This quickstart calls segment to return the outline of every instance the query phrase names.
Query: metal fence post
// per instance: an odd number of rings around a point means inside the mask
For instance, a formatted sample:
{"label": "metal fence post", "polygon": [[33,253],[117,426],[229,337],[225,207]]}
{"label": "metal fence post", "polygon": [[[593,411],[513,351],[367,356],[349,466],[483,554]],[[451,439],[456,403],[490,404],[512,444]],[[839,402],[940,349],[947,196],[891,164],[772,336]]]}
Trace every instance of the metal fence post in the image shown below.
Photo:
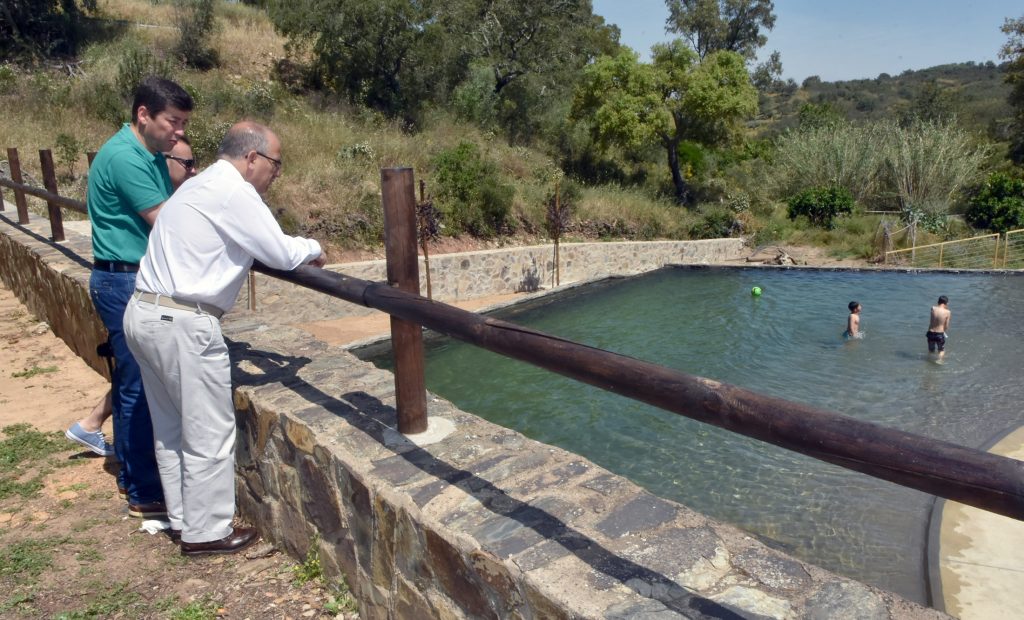
{"label": "metal fence post", "polygon": [[[387,276],[388,285],[419,296],[418,259],[416,237],[416,208],[413,172],[411,168],[383,168],[381,173]],[[398,431],[404,434],[413,434],[425,432],[428,426],[426,403],[422,330],[421,325],[391,316],[392,345],[395,359],[395,376],[398,417]]]}
{"label": "metal fence post", "polygon": [[[59,194],[59,189],[57,183],[51,150],[47,149],[39,150],[40,160],[45,188],[50,192],[54,194]],[[61,242],[65,240],[62,217],[62,213],[59,207],[55,202],[48,200],[47,203],[49,217],[51,226],[52,240],[55,242]]]}

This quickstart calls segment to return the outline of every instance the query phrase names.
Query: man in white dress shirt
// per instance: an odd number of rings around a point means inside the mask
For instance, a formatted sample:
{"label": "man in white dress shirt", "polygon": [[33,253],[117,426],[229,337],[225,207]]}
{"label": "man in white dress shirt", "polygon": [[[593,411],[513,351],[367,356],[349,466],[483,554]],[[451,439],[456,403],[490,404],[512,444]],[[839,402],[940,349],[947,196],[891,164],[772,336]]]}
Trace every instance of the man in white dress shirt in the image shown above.
{"label": "man in white dress shirt", "polygon": [[277,135],[262,125],[242,121],[231,128],[220,145],[217,162],[187,182],[165,203],[151,233],[146,253],[140,264],[136,291],[123,319],[128,344],[139,363],[152,415],[157,459],[173,538],[180,537],[182,555],[233,553],[246,547],[256,539],[255,528],[231,527],[235,509],[234,478],[235,415],[231,392],[230,361],[220,327],[219,317],[232,307],[254,259],[276,269],[291,270],[304,263],[322,266],[325,258],[316,240],[286,236],[261,198],[281,172],[281,145]]}

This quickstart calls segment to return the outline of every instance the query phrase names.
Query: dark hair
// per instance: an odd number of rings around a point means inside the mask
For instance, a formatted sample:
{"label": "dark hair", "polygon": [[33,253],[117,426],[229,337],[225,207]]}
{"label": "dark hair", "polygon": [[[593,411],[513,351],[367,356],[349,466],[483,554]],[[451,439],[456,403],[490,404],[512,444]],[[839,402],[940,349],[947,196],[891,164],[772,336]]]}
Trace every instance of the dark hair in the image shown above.
{"label": "dark hair", "polygon": [[262,152],[267,150],[269,146],[268,134],[269,130],[264,126],[251,122],[241,122],[230,128],[219,145],[217,156],[225,158],[236,159],[244,157],[251,151],[257,151]]}
{"label": "dark hair", "polygon": [[850,312],[854,312],[860,305],[860,303],[856,301],[850,301],[848,305]]}
{"label": "dark hair", "polygon": [[174,107],[183,111],[192,111],[194,104],[192,97],[178,84],[170,80],[156,76],[147,76],[136,88],[133,99],[131,120],[134,125],[138,120],[138,111],[140,107],[145,106],[151,116],[155,116],[169,107]]}
{"label": "dark hair", "polygon": [[948,298],[944,295],[943,295],[938,298],[938,303],[939,305],[948,304]]}

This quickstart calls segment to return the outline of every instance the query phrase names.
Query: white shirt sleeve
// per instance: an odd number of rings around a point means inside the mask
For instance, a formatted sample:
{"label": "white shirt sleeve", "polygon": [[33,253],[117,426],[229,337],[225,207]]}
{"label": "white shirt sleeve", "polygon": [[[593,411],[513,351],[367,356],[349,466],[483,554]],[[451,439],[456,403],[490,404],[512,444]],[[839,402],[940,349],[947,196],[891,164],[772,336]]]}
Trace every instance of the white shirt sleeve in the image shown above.
{"label": "white shirt sleeve", "polygon": [[231,240],[252,257],[270,267],[283,270],[291,270],[320,256],[322,252],[321,246],[316,240],[286,235],[256,191],[250,184],[244,184],[236,190],[236,195],[226,201],[227,209],[219,214],[215,221],[215,225],[220,228],[223,235]]}

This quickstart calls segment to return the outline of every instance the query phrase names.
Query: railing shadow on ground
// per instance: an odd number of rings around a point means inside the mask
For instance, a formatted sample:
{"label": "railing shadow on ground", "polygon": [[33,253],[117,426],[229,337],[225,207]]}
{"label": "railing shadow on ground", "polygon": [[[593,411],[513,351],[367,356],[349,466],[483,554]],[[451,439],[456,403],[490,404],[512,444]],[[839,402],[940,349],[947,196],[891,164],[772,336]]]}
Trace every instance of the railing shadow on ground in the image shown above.
{"label": "railing shadow on ground", "polygon": [[[658,601],[667,608],[691,618],[737,619],[747,617],[725,605],[695,594],[663,574],[620,556],[546,511],[509,495],[505,490],[471,472],[452,465],[436,457],[427,450],[409,443],[398,446],[389,443],[386,433],[396,427],[398,414],[394,407],[361,390],[333,396],[299,376],[299,370],[311,362],[311,358],[283,355],[251,348],[248,343],[229,340],[234,383],[239,386],[258,386],[276,382],[297,395],[350,425],[395,455],[378,463],[379,468],[395,468],[394,460],[421,472],[444,484],[435,489],[434,496],[447,485],[459,488],[496,516],[511,520],[560,546],[596,571],[629,588],[641,596]],[[241,367],[246,361],[264,372],[258,375],[246,371]],[[405,479],[408,472],[398,471],[392,476]],[[419,496],[416,503],[426,503],[431,497]]]}

